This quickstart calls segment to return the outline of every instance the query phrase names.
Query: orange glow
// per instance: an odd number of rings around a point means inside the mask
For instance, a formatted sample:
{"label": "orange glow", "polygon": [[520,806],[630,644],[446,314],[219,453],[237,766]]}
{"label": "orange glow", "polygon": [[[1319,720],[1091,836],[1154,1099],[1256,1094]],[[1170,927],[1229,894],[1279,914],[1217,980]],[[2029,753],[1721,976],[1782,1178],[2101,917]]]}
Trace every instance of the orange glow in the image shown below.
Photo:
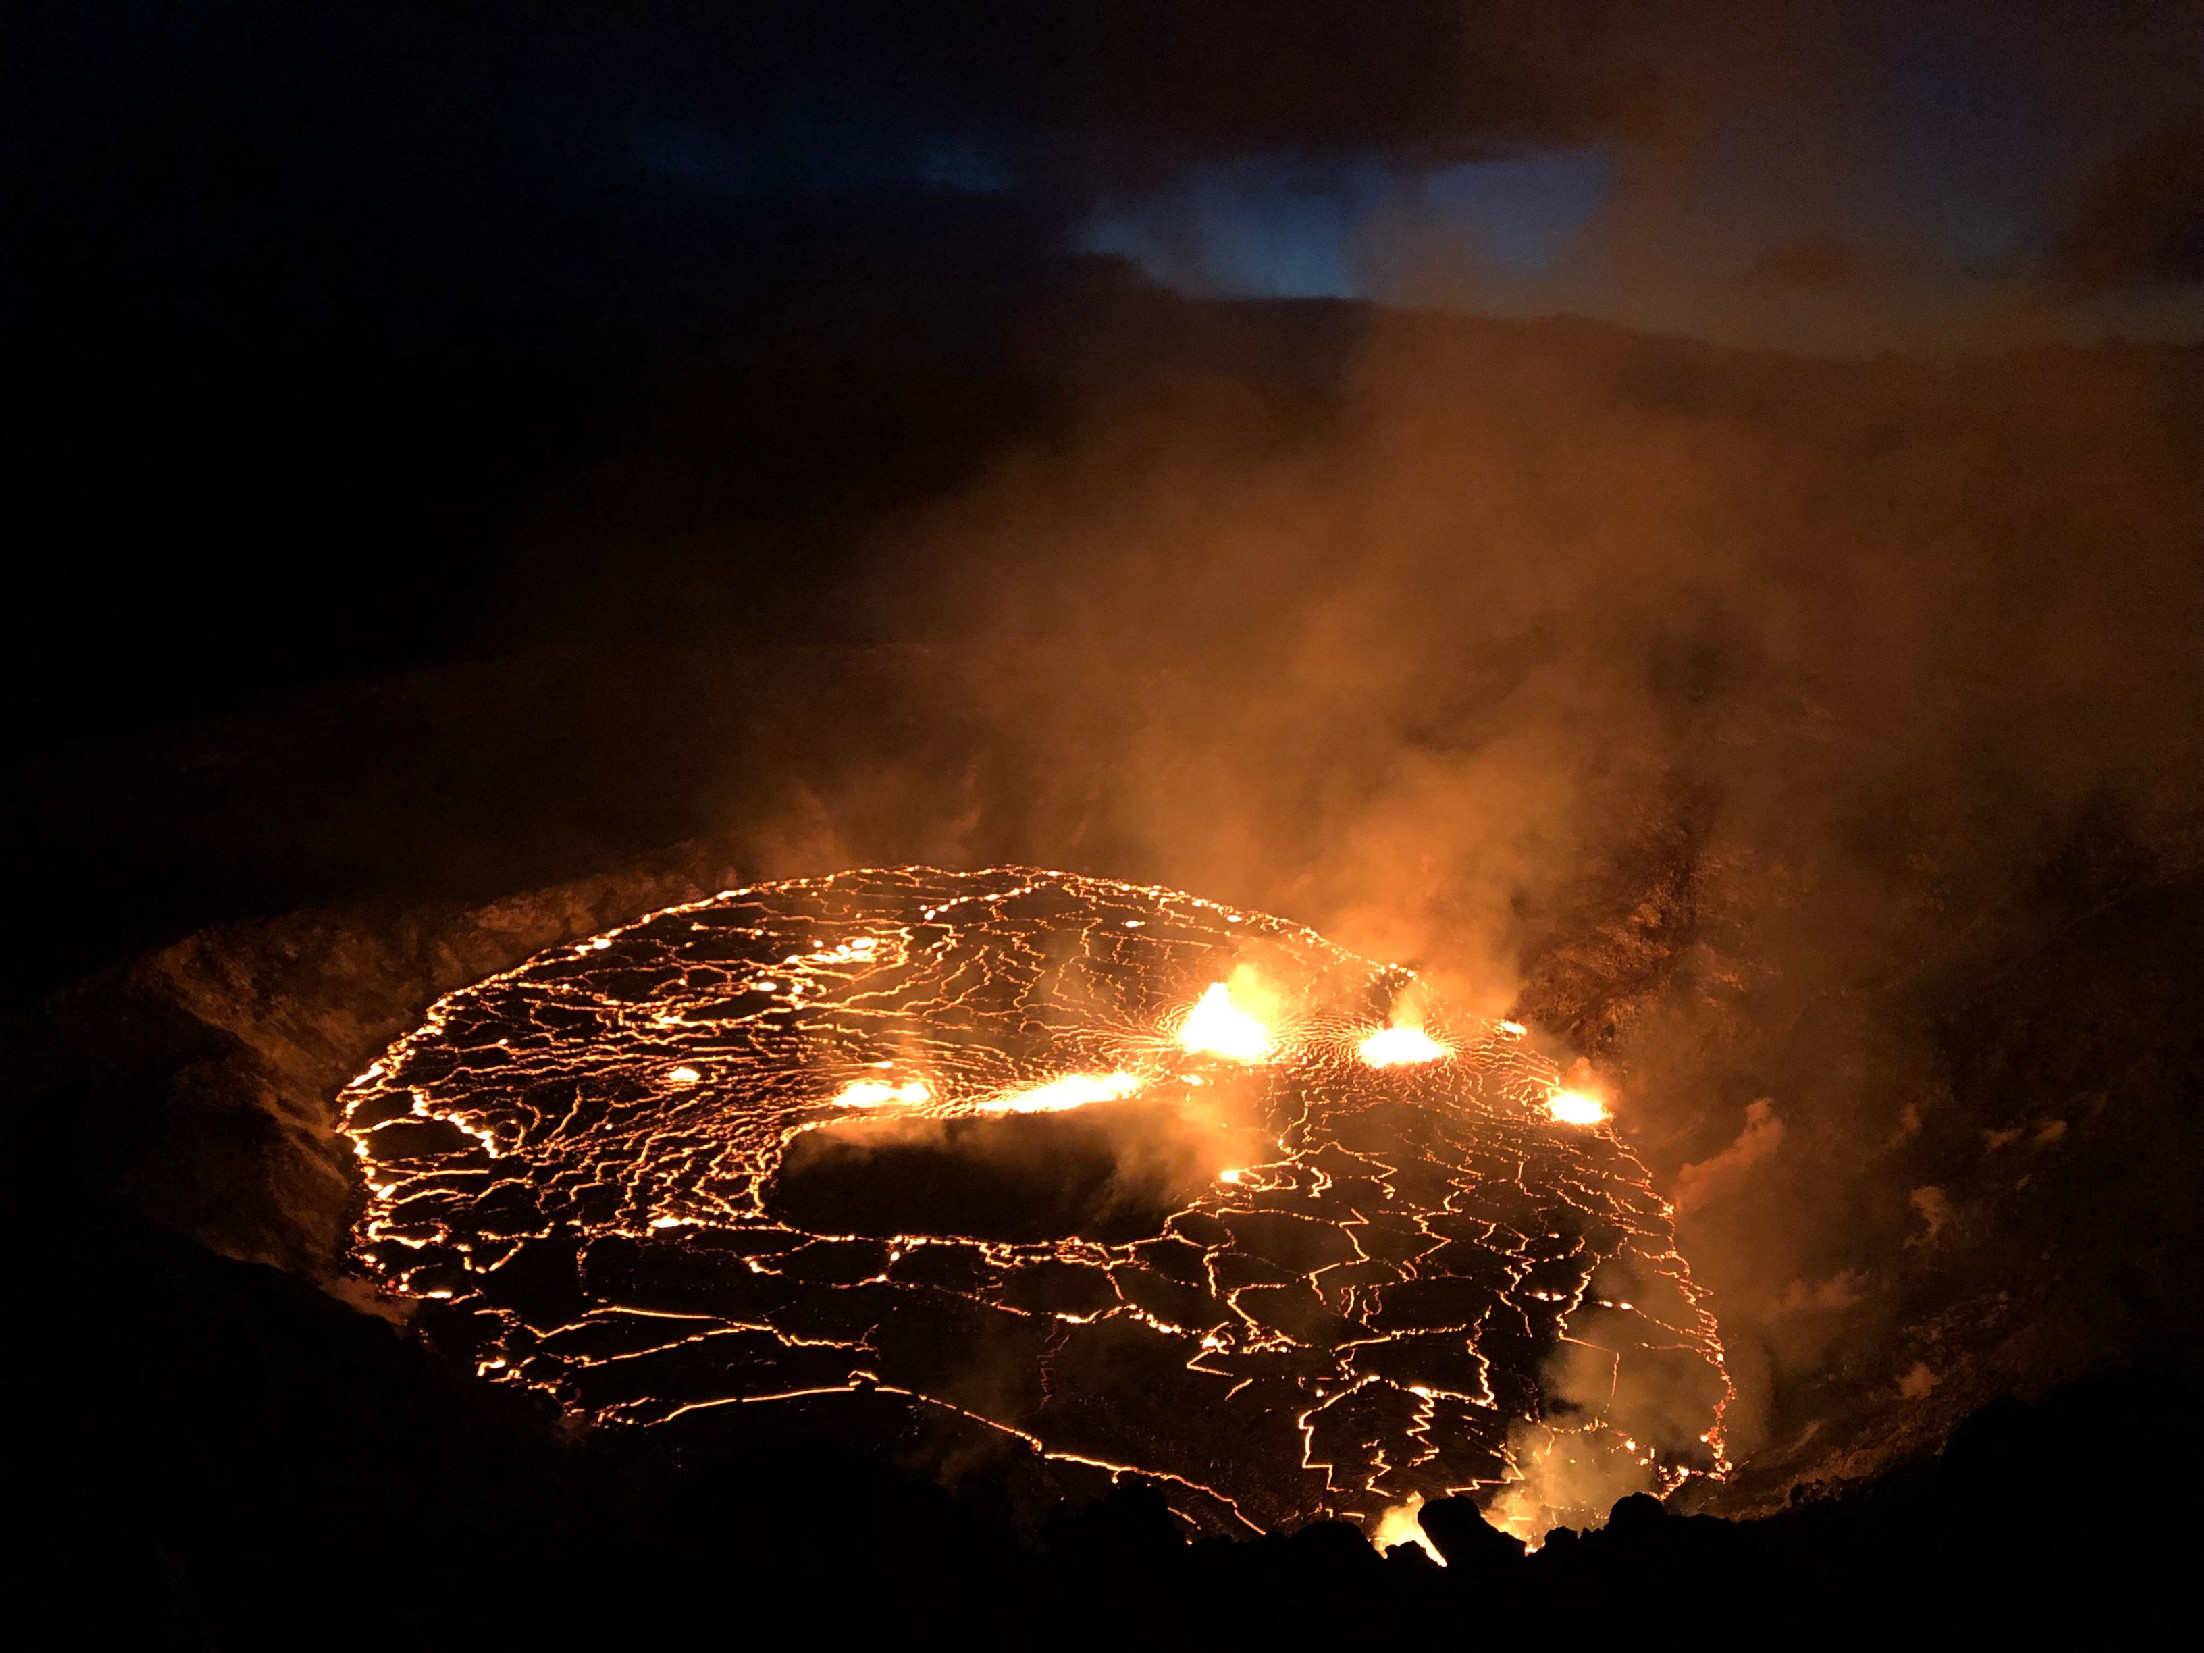
{"label": "orange glow", "polygon": [[1380,1068],[1429,1062],[1450,1054],[1448,1047],[1434,1040],[1419,1027],[1393,1026],[1373,1033],[1362,1041],[1358,1048],[1362,1061],[1373,1067]]}
{"label": "orange glow", "polygon": [[1120,1071],[1107,1075],[1071,1074],[1034,1088],[1014,1093],[979,1105],[979,1111],[990,1113],[1029,1113],[1062,1111],[1097,1102],[1121,1099],[1138,1089],[1141,1081],[1130,1073]]}
{"label": "orange glow", "polygon": [[1370,1537],[1371,1542],[1381,1555],[1392,1546],[1403,1544],[1416,1544],[1435,1562],[1442,1566],[1447,1565],[1445,1559],[1421,1528],[1418,1513],[1425,1500],[1421,1493],[1412,1494],[1405,1503],[1388,1508],[1381,1513]]}
{"label": "orange glow", "polygon": [[1220,981],[1207,989],[1188,1016],[1180,1033],[1181,1042],[1189,1052],[1222,1056],[1235,1061],[1258,1062],[1268,1058],[1275,1046],[1269,1029],[1260,1018],[1236,999],[1231,986]]}
{"label": "orange glow", "polygon": [[[546,1395],[592,1424],[649,1429],[701,1410],[803,1403],[865,1423],[879,1404],[945,1409],[1038,1455],[1158,1485],[1178,1519],[1212,1537],[1346,1518],[1379,1544],[1419,1546],[1421,1501],[1468,1493],[1527,1535],[1593,1523],[1617,1494],[1724,1473],[1722,1348],[1648,1177],[1595,1099],[1610,1094],[1589,1067],[1566,1074],[1531,1039],[1469,1014],[1300,928],[1166,891],[1017,867],[965,874],[906,867],[761,886],[674,907],[447,996],[343,1093],[367,1201],[352,1251],[390,1296],[455,1302],[488,1330],[471,1364],[487,1378]],[[1112,1227],[992,1228],[986,1201],[894,1204],[894,1160],[834,1185],[849,1156],[885,1150],[921,1171],[953,1152],[1021,1199],[1054,1189],[1064,1156],[1109,1153],[1125,1185],[1097,1190]],[[974,1387],[933,1360],[950,1301],[1014,1306],[1034,1351],[1003,1366],[1018,1382]],[[1535,1348],[1484,1333],[1528,1319],[1572,1356],[1568,1390],[1602,1401],[1554,1433],[1513,1396],[1536,1394]],[[572,1236],[649,1265],[583,1276],[584,1306],[528,1290],[544,1258],[573,1275]],[[1640,1347],[1695,1374],[1658,1451],[1640,1400]],[[1466,1305],[1444,1366],[1426,1363],[1429,1307],[1395,1287],[1401,1277],[1453,1280]],[[1596,1247],[1554,1256],[1557,1206],[1627,1236],[1627,1275]],[[1454,1220],[1449,1192],[1473,1181],[1498,1220],[1479,1238]],[[1303,1326],[1313,1302],[1356,1328],[1343,1344]],[[530,1234],[509,1233],[516,1185],[537,1202]],[[1370,1236],[1418,1255],[1412,1269],[1363,1251]],[[1582,1341],[1604,1324],[1629,1339],[1619,1355]],[[757,1312],[760,1296],[790,1305],[786,1326]],[[1034,1381],[1072,1404],[1033,1409]],[[486,1044],[507,1054],[495,1068],[466,1058]]]}
{"label": "orange glow", "polygon": [[1552,1118],[1560,1123],[1582,1126],[1590,1126],[1602,1123],[1609,1117],[1608,1109],[1597,1099],[1577,1092],[1559,1091],[1550,1096],[1546,1109]]}
{"label": "orange glow", "polygon": [[877,1080],[859,1080],[851,1083],[833,1099],[836,1105],[846,1107],[872,1107],[893,1103],[916,1104],[930,1100],[931,1092],[922,1081],[913,1080],[900,1086]]}

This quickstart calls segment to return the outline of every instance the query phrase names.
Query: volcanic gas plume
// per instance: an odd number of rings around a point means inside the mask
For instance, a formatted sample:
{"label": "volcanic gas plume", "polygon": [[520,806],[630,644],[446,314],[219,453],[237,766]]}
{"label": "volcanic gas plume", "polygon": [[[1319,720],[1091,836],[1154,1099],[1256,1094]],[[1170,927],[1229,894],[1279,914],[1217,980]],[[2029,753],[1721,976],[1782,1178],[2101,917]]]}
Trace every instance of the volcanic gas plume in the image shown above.
{"label": "volcanic gas plume", "polygon": [[762,885],[662,911],[450,995],[348,1088],[346,1122],[371,1182],[356,1254],[391,1292],[437,1301],[491,1379],[535,1386],[595,1422],[648,1427],[713,1409],[886,1393],[983,1422],[1051,1458],[1151,1480],[1197,1528],[1241,1532],[1341,1514],[1375,1527],[1410,1501],[1468,1490],[1526,1529],[1588,1517],[1620,1487],[1666,1488],[1721,1467],[1722,1354],[1645,1171],[1509,1025],[1463,1016],[1301,927],[1169,891],[1051,872],[900,869]]}

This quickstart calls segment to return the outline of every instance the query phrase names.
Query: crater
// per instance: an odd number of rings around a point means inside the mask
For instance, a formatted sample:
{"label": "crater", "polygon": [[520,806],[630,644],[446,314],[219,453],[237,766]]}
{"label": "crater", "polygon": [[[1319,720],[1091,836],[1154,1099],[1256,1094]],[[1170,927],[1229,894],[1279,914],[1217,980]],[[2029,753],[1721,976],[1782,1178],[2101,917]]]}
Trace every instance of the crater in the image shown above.
{"label": "crater", "polygon": [[[868,1443],[907,1397],[912,1430],[938,1406],[1033,1444],[1049,1461],[1156,1475],[1177,1514],[1210,1535],[1346,1515],[1373,1526],[1409,1494],[1437,1498],[1505,1478],[1513,1439],[1614,1456],[1658,1491],[1719,1467],[1721,1352],[1643,1169],[1609,1130],[1557,1122],[1546,1107],[1561,1077],[1507,1025],[1457,1014],[1433,994],[1420,1007],[1440,1056],[1381,1066],[1362,1053],[1400,975],[1284,922],[1174,892],[1022,867],[961,873],[904,867],[730,890],[568,945],[451,996],[346,1089],[346,1132],[374,1169],[354,1254],[389,1290],[432,1301],[431,1321],[464,1326],[479,1369],[549,1394],[588,1418],[737,1443],[785,1429]],[[1249,973],[1275,1006],[1259,1058],[1188,1031],[1196,1012]],[[1566,1390],[1598,1401],[1559,1434],[1545,1421],[1552,1353],[1595,1340]],[[1532,1530],[1594,1522],[1570,1487],[1509,1517]],[[725,1017],[730,984],[767,995],[768,1008]]]}

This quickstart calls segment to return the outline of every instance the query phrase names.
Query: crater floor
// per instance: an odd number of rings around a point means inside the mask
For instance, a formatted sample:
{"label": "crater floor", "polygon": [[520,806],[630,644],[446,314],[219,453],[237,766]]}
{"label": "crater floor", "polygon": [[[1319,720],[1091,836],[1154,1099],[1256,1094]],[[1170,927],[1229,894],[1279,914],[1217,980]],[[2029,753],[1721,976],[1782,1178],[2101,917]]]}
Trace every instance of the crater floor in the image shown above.
{"label": "crater floor", "polygon": [[[1295,925],[1160,889],[1017,869],[865,871],[730,891],[550,952],[446,998],[345,1091],[345,1119],[370,1185],[354,1254],[387,1291],[432,1301],[487,1378],[537,1386],[598,1423],[655,1426],[708,1409],[901,1397],[1014,1435],[1046,1457],[1148,1478],[1199,1528],[1247,1531],[1337,1514],[1370,1523],[1410,1499],[1471,1491],[1529,1531],[1592,1514],[1633,1484],[1661,1490],[1720,1466],[1721,1349],[1643,1169],[1609,1131],[1552,1117],[1557,1078],[1511,1025],[1451,1014],[1403,970],[1365,962]],[[1410,1059],[1375,1065],[1362,1046],[1392,1024],[1420,1026]]]}

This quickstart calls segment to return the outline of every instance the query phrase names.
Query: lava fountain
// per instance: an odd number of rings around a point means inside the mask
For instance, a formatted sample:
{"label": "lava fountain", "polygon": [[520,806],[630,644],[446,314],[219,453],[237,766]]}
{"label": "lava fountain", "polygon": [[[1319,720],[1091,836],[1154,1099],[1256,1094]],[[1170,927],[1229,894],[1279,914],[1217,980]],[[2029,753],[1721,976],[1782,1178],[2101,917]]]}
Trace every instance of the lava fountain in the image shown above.
{"label": "lava fountain", "polygon": [[657,913],[449,995],[344,1092],[345,1120],[370,1185],[354,1253],[388,1292],[434,1302],[443,1342],[468,1348],[484,1376],[539,1388],[596,1423],[654,1427],[704,1411],[888,1394],[976,1419],[1052,1459],[1149,1479],[1197,1528],[1247,1531],[1342,1515],[1374,1528],[1407,1501],[1466,1491],[1554,1521],[1592,1513],[1525,1496],[1532,1456],[1620,1465],[1656,1491],[1720,1468],[1721,1350],[1644,1170],[1597,1117],[1573,1106],[1517,1026],[1454,1015],[1419,992],[1413,1026],[1394,1025],[1411,972],[1358,959],[1302,927],[1165,890],[1051,872],[899,869],[759,885]]}

